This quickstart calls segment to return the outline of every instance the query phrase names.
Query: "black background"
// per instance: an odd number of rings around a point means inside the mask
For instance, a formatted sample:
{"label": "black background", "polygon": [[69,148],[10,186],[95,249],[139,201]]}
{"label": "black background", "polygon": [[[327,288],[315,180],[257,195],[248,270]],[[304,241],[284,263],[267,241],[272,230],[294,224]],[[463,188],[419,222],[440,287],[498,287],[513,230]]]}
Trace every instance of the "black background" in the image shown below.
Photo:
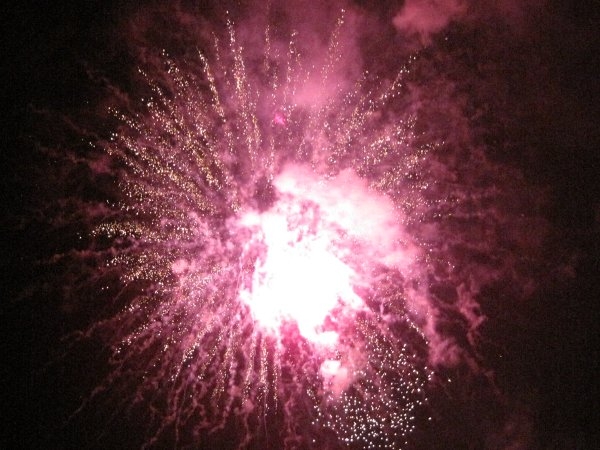
{"label": "black background", "polygon": [[[65,321],[56,290],[30,292],[27,287],[53,280],[52,268],[39,263],[70,243],[64,241],[68,229],[51,227],[37,213],[40,204],[53,199],[45,177],[54,170],[50,162],[36,150],[34,134],[37,119],[31,107],[68,112],[90,97],[84,61],[103,61],[102,52],[109,52],[107,34],[131,5],[108,1],[48,2],[27,0],[3,5],[1,103],[1,158],[2,212],[0,249],[2,341],[1,388],[5,397],[0,406],[3,417],[0,438],[1,448],[77,448],[86,444],[80,435],[54,437],[57,419],[77,402],[66,383],[87,383],[85,374],[55,373],[44,377],[44,364],[54,352],[62,334],[74,325]],[[520,333],[528,339],[510,343],[504,375],[523,391],[532,390],[535,445],[541,448],[596,448],[600,439],[598,416],[599,404],[599,366],[598,333],[600,290],[599,250],[600,216],[600,114],[600,13],[596,1],[547,2],[554,26],[546,28],[544,59],[567,106],[538,113],[536,117],[553,132],[536,140],[541,143],[534,151],[536,169],[527,171],[538,183],[550,186],[553,194],[552,222],[560,236],[566,253],[577,255],[574,276],[553,289],[541,291],[536,302],[522,306],[516,317],[525,317]],[[127,448],[127,430],[120,430],[120,439],[109,440],[114,446]],[[471,426],[455,418],[457,429],[465,431]],[[453,446],[468,446],[455,437]]]}

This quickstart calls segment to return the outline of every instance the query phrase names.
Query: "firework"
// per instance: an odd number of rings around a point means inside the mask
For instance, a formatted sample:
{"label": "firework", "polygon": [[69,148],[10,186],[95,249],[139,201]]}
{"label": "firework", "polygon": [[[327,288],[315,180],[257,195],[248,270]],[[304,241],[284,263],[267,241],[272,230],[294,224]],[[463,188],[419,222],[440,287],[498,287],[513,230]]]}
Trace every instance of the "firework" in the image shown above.
{"label": "firework", "polygon": [[[119,200],[107,202],[107,218],[91,233],[106,259],[94,278],[112,293],[111,280],[118,275],[117,313],[94,323],[83,335],[102,339],[109,349],[110,373],[85,401],[79,412],[103,400],[119,411],[140,412],[148,424],[145,445],[209,446],[280,448],[406,448],[421,419],[427,419],[432,365],[451,367],[465,362],[477,372],[477,328],[484,320],[475,298],[482,286],[506,273],[507,260],[485,236],[459,222],[466,216],[483,225],[492,223],[501,202],[514,196],[476,185],[483,180],[507,184],[508,178],[476,148],[447,150],[443,135],[427,134],[416,105],[430,101],[406,84],[420,56],[411,56],[392,75],[361,72],[350,82],[338,74],[348,43],[344,37],[347,13],[340,12],[324,56],[314,63],[301,44],[303,33],[267,25],[259,52],[243,46],[238,26],[228,19],[192,52],[175,57],[163,49],[139,67],[144,93],[109,110],[118,123],[108,139],[92,142],[110,157],[110,170],[118,175]],[[462,342],[439,329],[450,317],[465,324]],[[461,256],[468,251],[490,256],[486,263]],[[468,152],[471,159],[463,170],[461,152]],[[477,203],[477,218],[470,217],[471,203]]]}
{"label": "firework", "polygon": [[[245,425],[239,444],[245,446],[262,433],[256,421],[282,420],[279,441],[290,447],[313,444],[323,430],[335,433],[340,444],[393,449],[404,443],[415,424],[415,410],[426,401],[426,338],[414,321],[410,295],[403,287],[415,277],[413,266],[422,255],[405,229],[409,212],[420,200],[420,185],[407,179],[417,170],[428,148],[414,144],[414,118],[409,116],[390,126],[380,114],[400,97],[404,67],[394,81],[368,80],[365,74],[349,89],[337,88],[314,105],[296,103],[298,95],[314,77],[327,80],[340,53],[339,33],[344,25],[343,12],[332,34],[326,64],[321,68],[305,68],[296,48],[297,32],[290,35],[285,58],[275,58],[270,48],[271,37],[267,31],[262,70],[250,72],[233,24],[228,23],[225,43],[215,37],[211,55],[200,52],[181,66],[164,52],[160,55],[166,68],[159,78],[140,70],[151,91],[134,112],[113,112],[122,124],[103,147],[121,166],[122,200],[115,205],[119,219],[101,224],[93,233],[110,239],[117,250],[102,270],[119,272],[122,282],[134,291],[121,313],[94,326],[93,331],[113,329],[110,381],[97,390],[127,385],[133,401],[146,403],[156,423],[147,444],[155,443],[173,426],[178,442],[209,435],[237,420]],[[312,417],[310,431],[297,429],[297,417]],[[165,402],[159,407],[150,399],[159,397]]]}

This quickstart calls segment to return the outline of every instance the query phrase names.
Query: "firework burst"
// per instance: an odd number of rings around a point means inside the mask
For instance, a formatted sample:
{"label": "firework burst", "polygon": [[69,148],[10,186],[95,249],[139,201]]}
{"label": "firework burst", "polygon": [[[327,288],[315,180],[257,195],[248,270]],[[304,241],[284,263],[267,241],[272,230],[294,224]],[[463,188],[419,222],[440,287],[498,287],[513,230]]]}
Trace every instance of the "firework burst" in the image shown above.
{"label": "firework burst", "polygon": [[[414,265],[423,256],[405,229],[427,184],[414,175],[430,147],[415,144],[414,117],[408,116],[392,125],[381,114],[399,100],[405,66],[393,81],[370,80],[366,73],[349,89],[337,86],[313,104],[301,104],[296,100],[315,78],[327,83],[343,50],[338,38],[344,24],[343,11],[331,36],[326,64],[321,68],[306,67],[296,45],[298,33],[291,33],[285,57],[274,56],[267,29],[264,58],[256,72],[250,72],[233,24],[228,23],[225,43],[214,34],[210,57],[200,51],[194,59],[176,63],[165,51],[161,55],[164,70],[159,77],[140,71],[150,89],[133,112],[113,111],[122,125],[102,146],[119,164],[122,200],[112,206],[118,218],[98,226],[93,235],[110,239],[115,250],[102,271],[118,272],[126,288],[134,291],[121,313],[92,327],[89,334],[110,329],[113,373],[95,393],[125,383],[134,402],[147,402],[156,425],[148,442],[150,446],[172,428],[180,444],[223,428],[234,419],[245,424],[240,446],[248,445],[262,432],[256,421],[283,420],[279,441],[290,447],[316,442],[319,429],[334,432],[340,443],[392,449],[405,442],[415,423],[415,410],[426,401],[425,386],[430,375],[425,363],[427,339],[414,321],[419,317],[406,286],[417,277]],[[297,429],[297,417],[313,417],[311,431]]]}
{"label": "firework burst", "polygon": [[266,20],[261,40],[243,45],[244,29],[229,19],[196,42],[194,51],[146,53],[137,75],[143,92],[134,97],[112,88],[115,101],[109,112],[116,123],[109,137],[91,142],[109,158],[95,160],[91,168],[116,174],[119,194],[102,208],[103,221],[92,230],[92,246],[103,261],[93,277],[94,284],[112,295],[119,311],[93,323],[82,335],[87,339],[99,339],[108,347],[110,372],[78,410],[79,415],[103,402],[119,413],[140,414],[147,426],[145,446],[293,448],[409,448],[415,429],[429,418],[428,398],[435,369],[462,365],[479,374],[478,329],[485,319],[476,298],[482,287],[512,271],[515,249],[506,250],[520,235],[503,240],[498,210],[511,222],[525,207],[514,204],[520,174],[490,162],[471,136],[461,114],[449,109],[455,130],[444,134],[427,128],[432,101],[413,73],[430,63],[414,54],[392,73],[348,70],[344,55],[354,54],[347,38],[354,14],[341,10],[323,55],[311,55],[301,33]]}

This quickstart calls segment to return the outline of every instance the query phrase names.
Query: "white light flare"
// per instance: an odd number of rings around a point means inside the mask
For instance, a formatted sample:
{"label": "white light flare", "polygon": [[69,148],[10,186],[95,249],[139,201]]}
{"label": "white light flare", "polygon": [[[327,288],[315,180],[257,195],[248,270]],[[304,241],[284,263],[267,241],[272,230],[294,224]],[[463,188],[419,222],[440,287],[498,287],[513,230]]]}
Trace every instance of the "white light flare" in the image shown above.
{"label": "white light flare", "polygon": [[329,178],[320,176],[310,170],[299,166],[290,166],[272,181],[278,197],[273,205],[263,213],[253,210],[242,213],[238,226],[251,230],[251,237],[244,246],[244,260],[249,261],[246,281],[240,289],[240,299],[248,306],[255,322],[264,329],[277,333],[285,322],[295,322],[302,337],[321,348],[332,349],[339,339],[336,323],[367,307],[357,291],[360,286],[368,286],[373,270],[384,265],[398,268],[409,263],[410,256],[402,250],[398,212],[391,200],[369,188],[367,183],[349,169]]}

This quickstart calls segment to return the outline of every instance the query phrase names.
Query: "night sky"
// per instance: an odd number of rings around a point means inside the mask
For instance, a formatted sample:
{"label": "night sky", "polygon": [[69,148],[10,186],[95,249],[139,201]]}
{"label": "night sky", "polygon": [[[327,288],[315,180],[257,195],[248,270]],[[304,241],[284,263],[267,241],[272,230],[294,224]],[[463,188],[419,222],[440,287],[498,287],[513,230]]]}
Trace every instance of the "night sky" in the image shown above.
{"label": "night sky", "polygon": [[[442,31],[426,38],[460,62],[448,67],[480,67],[482,79],[487,76],[484,61],[491,58],[498,67],[487,82],[463,88],[479,102],[512,111],[503,123],[482,122],[488,142],[505,140],[511,144],[497,148],[491,158],[516,169],[547,198],[539,215],[546,222],[544,247],[537,254],[532,293],[526,298],[510,297],[507,287],[488,286],[487,296],[501,301],[480,302],[489,320],[481,350],[499,388],[520,412],[498,429],[498,417],[489,413],[489,389],[476,389],[481,380],[464,376],[473,387],[432,395],[439,422],[425,430],[417,431],[417,448],[493,448],[592,449],[600,442],[599,404],[600,242],[600,10],[597,0],[572,1],[540,0],[542,14],[504,29],[451,23]],[[80,169],[67,168],[60,154],[84,155],[85,142],[62,118],[73,117],[94,124],[93,110],[103,103],[103,84],[99,72],[127,87],[129,70],[136,64],[124,43],[127,34],[119,33],[124,20],[137,10],[136,2],[87,1],[39,2],[27,0],[5,4],[2,31],[1,135],[2,199],[0,269],[2,300],[1,372],[3,425],[0,435],[1,448],[137,448],[144,425],[133,418],[111,418],[108,411],[99,411],[65,425],[65,419],[106,370],[104,348],[92,342],[68,356],[62,337],[106,314],[92,285],[76,289],[90,273],[87,268],[76,272],[53,261],[53,256],[73,249],[84,250],[89,228],[75,202],[64,202],[65,197],[92,201],[116,195],[109,181]],[[357,1],[362,11],[380,21],[391,21],[404,2]],[[398,43],[390,51],[405,56],[416,40],[394,38],[391,25],[386,38]],[[207,18],[218,13],[205,2],[200,2]],[[217,444],[229,449],[226,440]],[[109,430],[98,431],[107,422]],[[498,436],[528,436],[510,439]]]}

